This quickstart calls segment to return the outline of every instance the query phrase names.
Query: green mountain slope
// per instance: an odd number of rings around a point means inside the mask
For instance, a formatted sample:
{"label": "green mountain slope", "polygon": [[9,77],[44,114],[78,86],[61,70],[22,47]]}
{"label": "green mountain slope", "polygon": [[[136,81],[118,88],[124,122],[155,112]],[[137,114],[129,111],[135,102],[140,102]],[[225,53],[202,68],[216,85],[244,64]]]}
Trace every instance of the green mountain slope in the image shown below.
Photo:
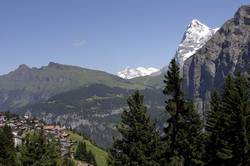
{"label": "green mountain slope", "polygon": [[[100,147],[108,147],[111,145],[113,136],[118,136],[115,126],[120,120],[120,116],[123,110],[127,109],[127,105],[126,100],[128,97],[134,90],[127,89],[115,87],[111,87],[101,84],[92,84],[92,85],[56,95],[48,99],[48,100],[33,104],[31,104],[19,109],[18,112],[23,114],[27,113],[32,115],[49,123],[59,123],[75,129],[86,134],[97,143]],[[161,90],[157,89],[145,89],[140,91],[145,95],[145,101],[150,111],[152,118],[160,117],[164,118],[165,114],[163,113],[164,109],[164,97]],[[158,121],[162,121],[159,118]]]}
{"label": "green mountain slope", "polygon": [[56,94],[79,88],[83,86],[99,83],[113,87],[119,87],[127,89],[142,89],[145,87],[142,85],[135,84],[111,74],[104,72],[95,70],[91,70],[73,66],[59,64],[50,62],[47,66],[39,68],[30,68],[26,65],[22,65],[16,70],[6,75],[0,76],[0,109],[3,110],[19,108],[20,107],[30,103],[34,103],[48,98]]}
{"label": "green mountain slope", "polygon": [[[108,153],[102,149],[98,147],[92,143],[88,140],[85,139],[81,136],[76,133],[74,133],[70,131],[67,132],[70,134],[70,139],[75,142],[81,142],[79,141],[85,142],[87,150],[92,152],[94,154],[97,164],[97,166],[107,166]],[[76,149],[77,144],[74,144],[76,145],[72,148]]]}
{"label": "green mountain slope", "polygon": [[129,81],[138,85],[149,87],[155,88],[158,89],[162,88],[164,86],[163,82],[164,76],[163,72],[162,74],[155,76],[151,76],[137,77],[129,80]]}

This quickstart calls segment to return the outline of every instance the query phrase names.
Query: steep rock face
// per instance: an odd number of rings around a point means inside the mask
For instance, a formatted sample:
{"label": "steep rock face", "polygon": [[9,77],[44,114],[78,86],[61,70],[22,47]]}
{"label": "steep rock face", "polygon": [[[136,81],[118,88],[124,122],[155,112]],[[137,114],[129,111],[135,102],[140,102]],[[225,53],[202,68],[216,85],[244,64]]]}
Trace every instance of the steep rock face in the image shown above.
{"label": "steep rock face", "polygon": [[[198,50],[205,45],[208,40],[214,35],[219,28],[214,28],[214,29],[207,26],[198,20],[197,19],[193,19],[189,25],[187,27],[185,31],[181,41],[178,46],[174,57],[177,61],[178,65],[179,63],[180,68],[182,68],[185,61],[187,59],[196,53],[197,51]],[[161,73],[165,73],[168,69],[168,66],[165,66],[161,69]]]}
{"label": "steep rock face", "polygon": [[219,29],[217,28],[214,29],[210,28],[196,19],[194,19],[188,26],[183,36],[183,38],[178,47],[176,52],[175,57],[180,66],[181,67],[182,67],[185,60],[191,56],[196,53],[196,51],[202,47],[216,32]]}
{"label": "steep rock face", "polygon": [[183,86],[184,90],[186,93],[187,98],[196,100],[199,104],[199,101],[208,101],[211,91],[218,89],[220,90],[223,85],[224,77],[231,73],[232,74],[239,72],[249,72],[250,54],[250,5],[246,5],[239,8],[234,17],[226,22],[207,43],[192,56],[185,61],[183,68],[184,85]]}
{"label": "steep rock face", "polygon": [[[193,19],[189,25],[187,27],[185,31],[181,41],[178,46],[174,57],[181,68],[182,68],[185,61],[190,57],[196,53],[200,48],[204,46],[209,39],[216,33],[219,28],[211,28],[207,26],[198,20],[197,19]],[[167,71],[168,69],[168,65],[167,65],[160,69],[161,70],[150,75],[145,77],[136,77],[130,80],[132,82],[142,84],[151,87],[162,88],[164,85],[162,80],[164,79],[164,75]],[[124,71],[117,74],[121,77],[126,78],[127,78],[131,76],[131,74],[129,73],[136,74],[133,69],[124,70]]]}

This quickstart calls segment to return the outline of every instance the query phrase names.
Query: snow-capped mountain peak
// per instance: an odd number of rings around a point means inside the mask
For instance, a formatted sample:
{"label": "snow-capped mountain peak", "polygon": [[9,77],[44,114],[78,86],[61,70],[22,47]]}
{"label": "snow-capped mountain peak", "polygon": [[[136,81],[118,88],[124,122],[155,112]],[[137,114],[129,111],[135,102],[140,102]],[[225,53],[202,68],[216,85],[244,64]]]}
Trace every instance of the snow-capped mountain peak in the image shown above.
{"label": "snow-capped mountain peak", "polygon": [[127,79],[133,79],[131,78],[146,76],[155,74],[159,73],[160,70],[156,68],[151,67],[147,68],[143,67],[132,68],[128,67],[122,71],[118,72],[118,74],[117,75],[122,78]]}
{"label": "snow-capped mountain peak", "polygon": [[193,19],[189,25],[188,24],[188,29],[192,27],[194,28],[197,27],[201,27],[208,28],[208,29],[210,28],[198,20],[197,19]]}
{"label": "snow-capped mountain peak", "polygon": [[185,60],[191,56],[196,53],[196,51],[202,47],[216,32],[219,28],[215,28],[215,29],[210,28],[196,19],[193,19],[189,25],[187,27],[181,42],[178,46],[175,56],[176,59],[180,66],[181,67],[182,67]]}

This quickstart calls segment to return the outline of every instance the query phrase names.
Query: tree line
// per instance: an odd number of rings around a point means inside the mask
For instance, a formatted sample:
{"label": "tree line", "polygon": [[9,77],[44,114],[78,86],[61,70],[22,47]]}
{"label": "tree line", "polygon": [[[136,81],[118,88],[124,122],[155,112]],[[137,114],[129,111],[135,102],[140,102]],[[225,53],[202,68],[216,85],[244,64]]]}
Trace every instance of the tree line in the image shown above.
{"label": "tree line", "polygon": [[23,141],[22,145],[15,147],[14,142],[13,135],[10,127],[6,125],[2,128],[0,128],[0,166],[76,166],[76,163],[69,158],[61,156],[59,146],[56,141],[47,137],[41,132],[31,132],[27,134]]}
{"label": "tree line", "polygon": [[87,163],[94,165],[92,166],[97,166],[97,164],[94,154],[89,150],[88,152],[86,145],[86,143],[85,142],[81,142],[81,140],[78,144],[78,146],[77,146],[74,158],[78,160],[84,161],[89,162]]}
{"label": "tree line", "polygon": [[[42,131],[31,132],[27,133],[23,141],[22,145],[15,147],[14,144],[14,140],[12,132],[9,126],[6,125],[2,128],[0,128],[0,166],[75,166],[78,164],[70,158],[70,156],[65,157],[61,156],[60,151],[60,147],[56,141],[51,138],[47,138]],[[86,149],[86,144],[80,141],[76,147],[76,151],[74,155],[74,159],[81,161],[86,162],[94,166],[98,166],[97,165],[94,154]]]}
{"label": "tree line", "polygon": [[[200,115],[195,108],[194,103],[185,99],[183,92],[181,88],[182,82],[180,75],[180,70],[174,58],[170,64],[169,69],[165,76],[164,80],[165,86],[163,92],[166,97],[166,112],[169,116],[162,134],[156,128],[155,122],[151,120],[147,112],[147,107],[145,106],[143,96],[137,91],[129,97],[127,101],[129,108],[122,113],[121,122],[117,127],[122,137],[114,139],[113,147],[110,150],[108,162],[108,166],[246,166],[250,165],[250,104],[249,81],[247,77],[243,75],[231,76],[226,77],[223,91],[212,93],[209,110],[206,116],[206,122],[203,122]],[[27,134],[21,146],[15,147],[10,127],[4,126],[0,131],[0,166],[75,166],[76,164],[73,160],[61,156],[58,144],[52,139],[47,137],[41,132],[31,132]],[[92,165],[96,165],[95,157],[91,152],[86,150],[86,144],[79,141],[74,158],[79,160],[86,161]]]}
{"label": "tree line", "polygon": [[164,127],[163,134],[156,130],[155,123],[151,121],[147,112],[147,108],[143,102],[143,96],[137,91],[129,97],[127,101],[129,108],[122,113],[121,122],[117,127],[122,137],[114,139],[113,146],[110,150],[108,165],[113,166],[246,166],[250,165],[250,116],[249,83],[248,78],[242,75],[232,76],[228,76],[225,81],[223,92],[213,92],[211,96],[210,107],[206,117],[206,122],[203,122],[200,115],[195,108],[194,103],[185,99],[181,88],[182,80],[180,76],[180,70],[174,58],[170,64],[169,69],[165,76],[164,80],[165,86],[163,92],[166,96],[166,112],[169,116]]}

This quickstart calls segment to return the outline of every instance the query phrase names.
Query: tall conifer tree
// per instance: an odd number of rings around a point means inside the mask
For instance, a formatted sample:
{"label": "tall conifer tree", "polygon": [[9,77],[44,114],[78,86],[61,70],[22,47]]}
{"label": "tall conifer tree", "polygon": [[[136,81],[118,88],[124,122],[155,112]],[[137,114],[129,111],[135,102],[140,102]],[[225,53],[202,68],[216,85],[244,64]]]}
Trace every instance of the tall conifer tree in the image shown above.
{"label": "tall conifer tree", "polygon": [[250,103],[249,99],[250,95],[249,90],[249,85],[248,81],[244,76],[240,75],[235,77],[229,76],[226,79],[225,84],[224,91],[221,102],[216,101],[215,96],[213,99],[212,97],[210,114],[208,117],[208,125],[207,129],[208,135],[208,142],[206,150],[206,153],[209,154],[209,161],[207,165],[211,166],[215,164],[219,166],[233,165],[237,165],[244,166],[250,165],[250,148],[249,144],[250,138]]}
{"label": "tall conifer tree", "polygon": [[165,144],[165,160],[166,158],[165,165],[182,165],[186,166],[201,165],[201,156],[203,148],[202,143],[203,136],[202,129],[202,124],[199,113],[194,109],[194,106],[192,102],[189,102],[184,99],[184,95],[181,89],[182,80],[180,76],[180,70],[174,58],[170,64],[169,69],[165,77],[164,83],[166,84],[163,92],[167,97],[166,104],[166,110],[170,117],[167,122],[168,125],[165,129],[165,136],[164,140]]}
{"label": "tall conifer tree", "polygon": [[77,159],[83,161],[87,161],[88,159],[88,155],[86,147],[86,143],[84,143],[82,141],[78,142],[78,143],[75,154],[75,159]]}
{"label": "tall conifer tree", "polygon": [[12,166],[16,165],[15,160],[15,152],[13,136],[11,130],[11,128],[9,126],[5,125],[4,127],[0,129],[0,165],[8,165]]}
{"label": "tall conifer tree", "polygon": [[21,148],[21,161],[23,165],[24,166],[40,166],[44,165],[49,166],[55,166],[60,158],[59,154],[59,150],[57,146],[54,141],[49,141],[48,138],[45,137],[44,134],[39,132],[39,133],[33,132],[35,133],[29,133],[26,137],[23,145]]}
{"label": "tall conifer tree", "polygon": [[211,94],[210,108],[207,115],[207,119],[206,128],[207,138],[205,142],[205,149],[206,153],[204,155],[204,162],[209,166],[217,165],[222,164],[222,165],[227,164],[227,159],[230,158],[231,154],[231,150],[228,146],[227,141],[225,141],[224,128],[226,127],[224,123],[226,118],[224,113],[223,111],[221,98],[218,92],[215,92]]}
{"label": "tall conifer tree", "polygon": [[118,127],[118,130],[121,134],[121,138],[114,141],[113,147],[111,150],[111,161],[108,165],[121,166],[132,166],[130,165],[137,166],[155,166],[159,165],[158,162],[158,155],[160,154],[158,150],[159,146],[160,139],[158,133],[155,129],[155,125],[151,121],[147,113],[147,109],[143,102],[143,96],[137,91],[129,97],[127,101],[128,102],[129,110],[125,110],[122,114],[122,119],[121,123]]}

